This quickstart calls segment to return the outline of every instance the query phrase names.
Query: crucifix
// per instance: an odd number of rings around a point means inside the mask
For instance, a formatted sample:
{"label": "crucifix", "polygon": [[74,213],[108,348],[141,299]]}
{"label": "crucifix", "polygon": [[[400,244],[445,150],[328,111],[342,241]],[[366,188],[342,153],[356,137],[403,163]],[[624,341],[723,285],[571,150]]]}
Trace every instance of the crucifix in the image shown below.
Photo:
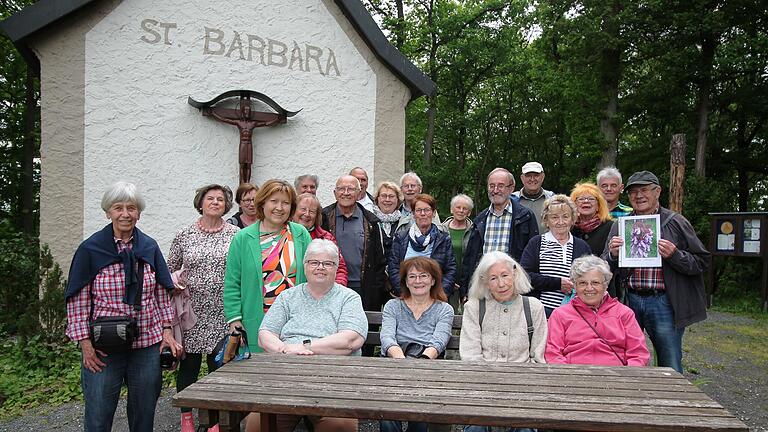
{"label": "crucifix", "polygon": [[[263,127],[268,127],[287,122],[287,118],[299,113],[285,110],[270,98],[262,93],[248,90],[234,90],[226,92],[207,102],[198,102],[190,97],[187,102],[194,107],[200,109],[203,116],[211,117],[216,120],[237,127],[239,131],[239,149],[238,153],[239,173],[240,184],[250,182],[251,176],[251,168],[253,161],[253,145],[252,141],[253,129]],[[251,97],[262,102],[274,110],[273,112],[263,111],[253,111]],[[225,101],[235,98],[240,98],[236,109],[222,107]]]}

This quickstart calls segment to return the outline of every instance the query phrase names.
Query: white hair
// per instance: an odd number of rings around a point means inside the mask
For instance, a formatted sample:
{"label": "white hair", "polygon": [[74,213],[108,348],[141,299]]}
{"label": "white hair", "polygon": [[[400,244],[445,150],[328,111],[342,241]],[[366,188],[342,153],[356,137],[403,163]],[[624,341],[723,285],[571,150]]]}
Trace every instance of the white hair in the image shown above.
{"label": "white hair", "polygon": [[489,181],[490,177],[494,174],[498,172],[503,172],[507,174],[509,178],[510,187],[511,186],[514,190],[515,184],[515,180],[514,176],[510,171],[506,169],[501,167],[496,167],[498,168],[495,168],[489,173],[487,177],[487,181]]}
{"label": "white hair", "polygon": [[599,171],[596,177],[597,184],[599,185],[602,179],[611,177],[618,178],[619,184],[623,184],[621,172],[616,168],[612,166],[608,166]]}
{"label": "white hair", "polygon": [[311,174],[307,174],[303,175],[297,176],[294,182],[294,188],[298,190],[301,182],[306,179],[309,179],[315,183],[316,188],[319,188],[319,179],[317,175]]}
{"label": "white hair", "polygon": [[103,195],[101,202],[101,208],[107,213],[114,203],[125,202],[135,203],[140,214],[145,208],[146,204],[142,195],[133,183],[122,181],[118,181],[110,186]]}
{"label": "white hair", "polygon": [[337,245],[333,242],[329,240],[323,239],[318,238],[311,241],[306,250],[304,256],[304,262],[306,263],[310,258],[310,256],[323,253],[327,253],[334,257],[333,259],[337,265],[339,261],[339,251]]}
{"label": "white hair", "polygon": [[461,199],[465,200],[468,204],[470,212],[474,207],[474,205],[473,201],[468,195],[464,194],[458,194],[451,199],[450,203],[450,207],[451,209],[456,205],[457,201]]}
{"label": "white hair", "polygon": [[585,274],[593,270],[598,270],[602,275],[607,284],[612,278],[612,273],[608,264],[606,261],[594,255],[586,255],[574,260],[572,264],[570,274],[571,280],[575,282]]}
{"label": "white hair", "polygon": [[520,264],[503,251],[493,251],[483,255],[471,279],[468,297],[480,300],[484,298],[488,299],[492,298],[488,284],[487,274],[494,265],[500,262],[506,264],[508,270],[514,274],[514,287],[516,294],[525,294],[531,291],[532,287],[527,274]]}
{"label": "white hair", "polygon": [[401,176],[400,181],[401,186],[406,178],[412,178],[418,183],[419,187],[423,187],[422,181],[418,175],[414,172],[410,171],[412,172],[407,172]]}

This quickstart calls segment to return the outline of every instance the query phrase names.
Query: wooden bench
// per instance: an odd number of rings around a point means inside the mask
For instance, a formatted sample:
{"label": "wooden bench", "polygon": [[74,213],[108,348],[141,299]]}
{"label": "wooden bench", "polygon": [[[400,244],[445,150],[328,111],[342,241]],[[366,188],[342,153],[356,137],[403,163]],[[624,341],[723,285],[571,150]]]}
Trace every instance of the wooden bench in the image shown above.
{"label": "wooden bench", "polygon": [[[382,322],[382,313],[378,311],[365,311],[369,325],[369,329],[364,346],[380,346],[380,336],[379,327]],[[447,349],[458,350],[460,337],[455,333],[460,333],[462,322],[462,315],[454,315],[453,323],[452,327],[453,333],[447,345]],[[376,330],[371,330],[372,327]]]}

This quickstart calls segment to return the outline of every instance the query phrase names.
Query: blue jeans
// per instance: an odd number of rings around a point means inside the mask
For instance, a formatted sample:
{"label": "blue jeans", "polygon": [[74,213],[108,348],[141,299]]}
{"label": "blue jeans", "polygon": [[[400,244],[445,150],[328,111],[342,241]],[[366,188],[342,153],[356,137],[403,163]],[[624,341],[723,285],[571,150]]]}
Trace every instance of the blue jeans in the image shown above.
{"label": "blue jeans", "polygon": [[627,295],[629,306],[634,312],[640,328],[647,332],[655,351],[658,366],[670,367],[682,374],[682,340],[685,328],[675,328],[674,314],[666,294],[658,294],[643,296],[628,291]]}
{"label": "blue jeans", "polygon": [[[380,423],[380,432],[402,432],[402,428],[403,422],[399,421],[387,420],[381,420]],[[407,422],[408,424],[406,432],[427,432],[427,423],[419,422]]]}
{"label": "blue jeans", "polygon": [[162,382],[158,343],[145,348],[130,350],[124,353],[114,353],[100,359],[106,364],[101,372],[93,373],[81,365],[81,381],[85,403],[84,431],[89,432],[111,432],[113,419],[119,399],[121,387],[124,382],[128,389],[127,414],[130,432],[152,432],[156,403],[160,394]]}
{"label": "blue jeans", "polygon": [[[465,432],[492,432],[492,426],[484,426],[470,425],[465,427],[463,430]],[[509,428],[506,432],[534,432],[536,429],[526,428]]]}

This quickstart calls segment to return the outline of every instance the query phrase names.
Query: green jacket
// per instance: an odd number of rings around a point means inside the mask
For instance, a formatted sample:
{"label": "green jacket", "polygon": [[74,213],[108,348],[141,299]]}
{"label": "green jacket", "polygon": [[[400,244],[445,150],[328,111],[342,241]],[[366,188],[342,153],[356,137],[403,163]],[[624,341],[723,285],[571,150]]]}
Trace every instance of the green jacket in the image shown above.
{"label": "green jacket", "polygon": [[[262,352],[258,345],[258,331],[264,315],[263,308],[263,287],[261,249],[259,240],[260,234],[260,220],[239,231],[233,238],[228,252],[223,294],[224,310],[226,323],[241,320],[244,328],[248,334],[250,352]],[[302,225],[289,221],[289,228],[293,236],[297,267],[296,280],[296,285],[306,282],[303,266],[304,254],[311,240],[310,235]]]}

